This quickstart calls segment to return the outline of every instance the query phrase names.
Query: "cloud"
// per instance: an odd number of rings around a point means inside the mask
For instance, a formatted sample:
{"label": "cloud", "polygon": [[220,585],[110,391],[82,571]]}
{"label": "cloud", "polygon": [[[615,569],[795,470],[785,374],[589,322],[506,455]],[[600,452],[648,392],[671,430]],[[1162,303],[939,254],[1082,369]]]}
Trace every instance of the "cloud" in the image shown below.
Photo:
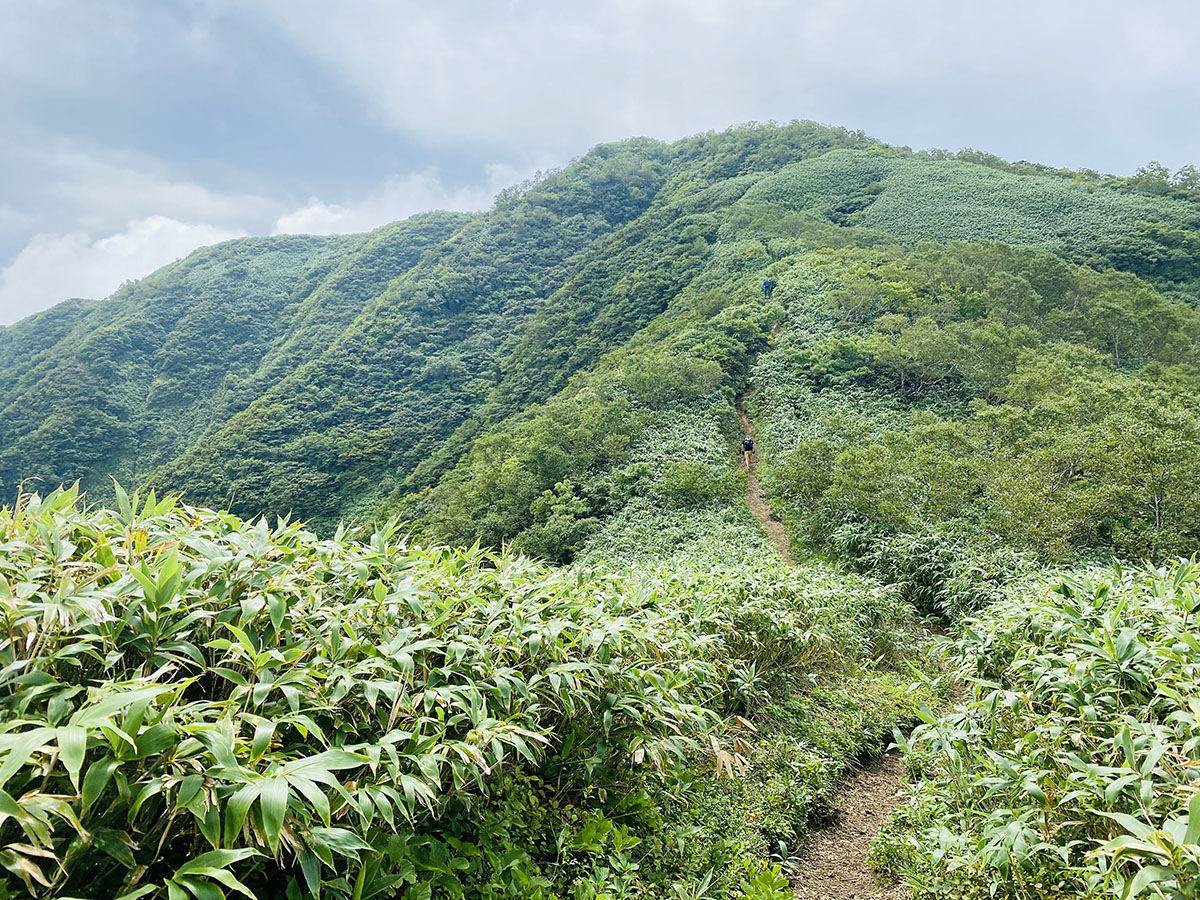
{"label": "cloud", "polygon": [[0,273],[0,325],[9,324],[70,297],[103,298],[115,291],[124,281],[142,277],[200,247],[240,236],[245,232],[208,224],[191,224],[163,216],[151,216],[131,222],[123,231],[96,240],[86,231],[36,235]]}
{"label": "cloud", "polygon": [[474,211],[490,207],[495,196],[502,188],[521,180],[523,174],[513,167],[497,164],[486,167],[486,177],[482,183],[470,185],[450,185],[444,182],[435,168],[387,178],[375,191],[356,199],[340,203],[329,203],[313,197],[306,206],[280,216],[275,223],[273,233],[304,233],[321,234],[346,233],[366,231],[420,212],[435,210]]}
{"label": "cloud", "polygon": [[[579,153],[592,143],[640,134],[668,138],[754,119],[812,118],[867,130],[884,139],[916,146],[977,147],[1015,157],[1128,171],[1154,154],[1183,161],[1200,140],[1196,101],[1184,88],[1195,78],[1187,49],[1200,42],[1200,23],[1189,0],[1160,0],[1134,5],[1115,0],[1047,4],[1042,0],[1016,0],[1003,4],[964,4],[957,0],[709,0],[624,0],[588,5],[539,0],[441,5],[348,0],[333,6],[317,0],[264,0],[258,7],[288,39],[365,98],[375,115],[404,137],[436,142],[443,148],[483,143],[512,158],[533,148],[564,155]],[[1124,117],[1125,128],[1113,128],[1114,113]]]}
{"label": "cloud", "polygon": [[[0,196],[5,197],[0,209],[0,241],[11,238],[14,232],[27,239],[31,232],[63,233],[80,229],[95,235],[113,233],[125,228],[128,222],[159,215],[185,222],[202,222],[230,228],[265,228],[280,212],[286,201],[249,191],[221,191],[171,172],[167,163],[148,154],[51,136],[33,129],[23,129],[13,135],[13,141],[0,146]],[[15,212],[9,217],[2,213],[10,208]]]}
{"label": "cloud", "polygon": [[[496,193],[532,173],[502,164],[487,165],[482,180],[466,184],[447,183],[436,168],[389,177],[367,194],[336,201],[313,198],[304,206],[276,216],[270,228],[251,228],[238,224],[261,216],[265,203],[258,198],[223,195],[189,182],[173,182],[158,174],[80,155],[66,154],[68,173],[54,188],[65,192],[73,184],[81,204],[77,221],[86,226],[70,232],[41,232],[28,241],[7,267],[0,271],[0,325],[9,324],[70,297],[104,298],[127,280],[140,278],[202,246],[257,232],[330,234],[366,231],[416,213],[435,209],[469,211],[489,208]],[[183,215],[147,214],[126,223],[123,229],[99,238],[119,209],[175,211]],[[217,221],[195,222],[205,216]],[[9,212],[0,206],[0,218]]]}

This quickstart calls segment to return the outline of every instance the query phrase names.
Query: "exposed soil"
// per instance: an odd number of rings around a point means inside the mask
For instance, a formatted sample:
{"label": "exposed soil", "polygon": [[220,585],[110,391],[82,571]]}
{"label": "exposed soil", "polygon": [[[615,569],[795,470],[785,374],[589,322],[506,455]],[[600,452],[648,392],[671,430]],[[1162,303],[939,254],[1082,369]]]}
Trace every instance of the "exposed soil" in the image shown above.
{"label": "exposed soil", "polygon": [[878,887],[875,875],[867,860],[871,839],[885,822],[892,808],[902,801],[904,792],[902,779],[903,766],[898,754],[890,753],[848,777],[838,790],[835,819],[826,827],[810,832],[799,858],[793,882],[796,896],[802,900],[901,900],[911,895],[904,886]]}
{"label": "exposed soil", "polygon": [[[849,775],[840,787],[835,802],[835,815],[829,824],[810,833],[798,858],[793,884],[797,897],[803,900],[902,900],[910,895],[907,889],[899,886],[881,888],[876,886],[876,876],[867,859],[871,840],[903,796],[902,763],[896,754],[890,753]],[[793,566],[787,530],[771,513],[755,471],[757,450],[746,464],[744,457],[741,465],[748,468],[746,502],[784,559]],[[753,436],[752,426],[739,399],[736,408],[744,433]]]}
{"label": "exposed soil", "polygon": [[[790,553],[789,539],[785,526],[773,516],[762,491],[761,485],[755,474],[755,468],[758,454],[756,449],[749,461],[746,494],[747,504],[768,535],[783,559],[793,566],[794,561]],[[752,426],[739,400],[737,407],[737,411],[744,433],[753,436]],[[740,464],[745,468],[746,464],[743,453],[743,459]]]}

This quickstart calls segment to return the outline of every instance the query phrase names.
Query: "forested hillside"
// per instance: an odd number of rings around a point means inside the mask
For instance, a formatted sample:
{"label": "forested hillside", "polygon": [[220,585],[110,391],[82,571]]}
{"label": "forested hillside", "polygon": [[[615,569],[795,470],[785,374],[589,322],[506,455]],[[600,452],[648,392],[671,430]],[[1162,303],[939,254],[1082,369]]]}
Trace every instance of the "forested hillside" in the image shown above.
{"label": "forested hillside", "polygon": [[[598,147],[562,170],[506,191],[485,214],[426,214],[355,237],[246,239],[202,250],[101,302],[70,301],[0,332],[0,862],[9,874],[5,896],[298,897],[786,900],[807,829],[830,818],[842,773],[896,741],[903,747],[913,795],[874,840],[873,864],[921,897],[1194,896],[1200,879],[1195,615],[1200,522],[1200,184],[1192,168],[1115,177],[1006,162],[982,153],[916,153],[833,127],[744,126],[668,144],[639,139]],[[762,534],[744,499],[757,481],[790,539],[791,565]],[[738,462],[742,414],[758,438],[754,480]]]}
{"label": "forested hillside", "polygon": [[[1196,179],[1185,170],[1173,182],[1154,170],[1127,180],[1006,163],[979,153],[946,158],[886,146],[844,130],[796,122],[789,126],[747,126],[666,145],[643,139],[599,147],[558,173],[505,192],[487,214],[420,216],[359,237],[247,239],[209,248],[125,288],[105,303],[70,302],[0,332],[0,486],[10,497],[21,482],[44,488],[77,480],[97,499],[111,496],[110,475],[129,485],[148,483],[245,514],[290,512],[323,528],[412,501],[458,463],[481,432],[562,391],[573,373],[590,369],[662,315],[659,333],[682,317],[710,319],[733,301],[749,298],[765,269],[830,246],[891,254],[924,241],[997,241],[1043,249],[1067,263],[1136,274],[1160,297],[1191,304],[1198,284]],[[927,310],[860,301],[843,322],[868,324],[885,311],[928,320]],[[746,377],[712,348],[691,355],[724,365],[725,385],[739,391]],[[891,276],[863,257],[851,293]],[[956,312],[961,319],[989,319],[983,306]],[[1024,309],[1012,309],[1004,324],[1027,324]],[[1039,317],[1069,297],[1043,297]],[[1128,360],[1116,335],[1115,364]]]}

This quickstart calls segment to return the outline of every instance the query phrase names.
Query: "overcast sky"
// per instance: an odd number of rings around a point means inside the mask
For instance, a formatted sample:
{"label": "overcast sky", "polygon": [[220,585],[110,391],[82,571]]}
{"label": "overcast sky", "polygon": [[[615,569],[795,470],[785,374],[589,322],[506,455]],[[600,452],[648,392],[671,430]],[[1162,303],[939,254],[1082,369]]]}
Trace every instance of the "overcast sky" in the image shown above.
{"label": "overcast sky", "polygon": [[667,139],[747,121],[811,119],[863,130],[885,141],[917,148],[980,149],[1016,159],[1127,174],[1154,158],[1173,168],[1200,161],[1200,4],[1193,0],[989,0],[590,0],[444,0],[438,3],[379,0],[0,0],[0,325],[72,296],[100,297],[201,245],[248,233],[359,231],[429,208],[479,209],[509,183],[576,157],[598,142],[642,134]]}

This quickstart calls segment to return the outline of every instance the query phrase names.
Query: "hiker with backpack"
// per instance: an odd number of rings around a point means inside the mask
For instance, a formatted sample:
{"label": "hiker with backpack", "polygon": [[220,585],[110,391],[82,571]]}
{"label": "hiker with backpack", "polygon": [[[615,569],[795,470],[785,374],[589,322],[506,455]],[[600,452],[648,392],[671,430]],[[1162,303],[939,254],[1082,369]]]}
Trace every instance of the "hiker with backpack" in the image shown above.
{"label": "hiker with backpack", "polygon": [[746,434],[742,442],[742,447],[745,463],[748,470],[751,468],[752,460],[755,449],[755,443],[753,438],[750,434]]}

